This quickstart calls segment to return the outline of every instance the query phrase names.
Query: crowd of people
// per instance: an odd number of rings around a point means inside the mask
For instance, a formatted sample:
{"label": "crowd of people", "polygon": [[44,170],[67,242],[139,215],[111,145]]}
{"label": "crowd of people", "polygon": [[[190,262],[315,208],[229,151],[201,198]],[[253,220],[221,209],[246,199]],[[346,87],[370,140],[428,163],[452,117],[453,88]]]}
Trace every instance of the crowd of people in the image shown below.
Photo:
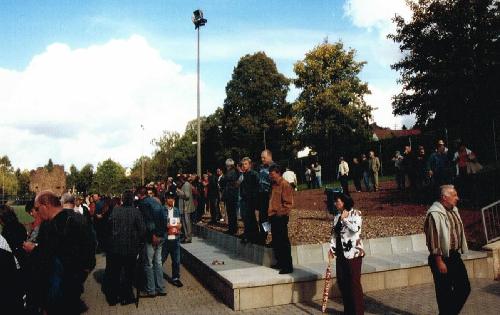
{"label": "crowd of people", "polygon": [[[267,244],[269,232],[272,232],[272,249],[277,262],[272,266],[282,274],[293,273],[293,267],[288,230],[289,215],[294,203],[293,192],[297,185],[295,173],[289,169],[283,170],[273,160],[269,149],[261,152],[261,163],[258,167],[246,156],[238,163],[229,158],[225,162],[226,170],[217,169],[214,175],[209,170],[200,177],[192,174],[179,174],[174,178],[170,177],[164,182],[152,183],[113,197],[94,194],[84,197],[66,193],[59,197],[50,191],[42,191],[24,209],[34,218],[28,230],[20,223],[13,209],[5,204],[0,207],[0,223],[3,229],[0,238],[0,278],[10,285],[0,285],[0,296],[5,297],[6,307],[20,314],[79,314],[88,308],[81,298],[85,280],[96,265],[96,252],[104,252],[106,261],[102,290],[109,305],[134,303],[138,300],[133,291],[134,286],[140,289],[139,297],[150,298],[166,295],[165,278],[177,287],[182,287],[180,271],[180,243],[192,243],[192,225],[205,217],[213,224],[227,223],[226,234],[238,235],[238,216],[243,220],[242,243]],[[407,176],[410,189],[420,189],[425,178],[440,187],[440,199],[432,205],[428,212],[424,228],[430,253],[429,263],[434,279],[440,312],[457,311],[462,307],[470,291],[466,272],[459,255],[468,249],[457,207],[458,195],[454,186],[449,185],[453,178],[459,185],[464,177],[478,170],[477,161],[473,152],[461,144],[454,155],[450,155],[441,139],[428,158],[422,146],[414,156],[410,147],[406,147],[402,155],[397,152],[394,157],[398,189],[405,190]],[[367,157],[353,158],[351,166],[342,156],[339,160],[338,175],[343,190],[333,196],[337,213],[333,221],[330,257],[335,257],[337,278],[347,314],[363,314],[363,294],[360,279],[362,260],[364,256],[363,242],[360,237],[362,222],[361,211],[355,209],[348,187],[349,178],[353,178],[356,191],[361,191],[363,181],[366,191],[377,191],[380,161],[371,150]],[[316,185],[321,185],[321,166],[317,163],[308,168],[310,182],[314,178]],[[169,255],[171,262],[171,277],[164,273],[163,267]]]}
{"label": "crowd of people", "polygon": [[[262,164],[256,168],[249,157],[245,157],[238,163],[231,159],[225,161],[226,170],[217,169],[214,175],[208,171],[200,179],[197,175],[178,174],[175,179],[170,177],[164,182],[154,183],[132,190],[125,191],[119,196],[104,196],[96,193],[85,197],[66,193],[59,197],[50,191],[44,191],[38,194],[34,200],[26,205],[26,212],[34,218],[28,230],[20,223],[14,210],[6,205],[2,205],[0,211],[0,223],[3,228],[0,240],[0,278],[9,280],[14,286],[0,285],[1,297],[8,297],[4,306],[18,314],[79,314],[87,310],[87,306],[81,299],[85,280],[96,265],[96,251],[105,253],[105,271],[101,283],[103,292],[109,305],[127,305],[137,301],[132,287],[140,288],[139,297],[150,298],[166,295],[165,278],[178,288],[183,286],[180,277],[180,244],[192,242],[192,224],[200,221],[202,217],[209,214],[210,221],[215,224],[225,220],[229,229],[224,233],[234,235],[238,233],[238,215],[243,219],[242,243],[266,244],[269,231],[273,234],[272,246],[277,263],[273,266],[281,275],[293,272],[290,242],[288,238],[288,216],[293,205],[293,187],[296,183],[296,177],[286,174],[292,183],[284,179],[282,169],[272,159],[272,153],[265,149],[261,155]],[[164,274],[163,267],[169,255],[171,259],[171,276]]]}
{"label": "crowd of people", "polygon": [[447,148],[443,140],[438,140],[435,149],[428,155],[426,149],[420,145],[415,153],[410,145],[405,147],[402,155],[398,150],[392,159],[394,163],[396,184],[400,191],[408,191],[411,197],[421,200],[430,195],[429,192],[437,191],[440,186],[448,184],[454,184],[463,197],[470,200],[474,199],[474,195],[472,181],[473,175],[480,171],[482,167],[479,163],[475,154],[462,142],[457,142],[456,151],[453,152]]}

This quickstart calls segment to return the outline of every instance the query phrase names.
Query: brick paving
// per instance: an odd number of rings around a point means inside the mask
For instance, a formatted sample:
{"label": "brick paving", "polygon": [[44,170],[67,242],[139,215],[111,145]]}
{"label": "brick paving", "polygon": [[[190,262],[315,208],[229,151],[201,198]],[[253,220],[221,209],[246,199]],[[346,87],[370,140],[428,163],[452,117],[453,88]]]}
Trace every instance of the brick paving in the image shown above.
{"label": "brick paving", "polygon": [[[89,277],[86,283],[83,298],[89,307],[87,314],[105,315],[112,314],[120,315],[145,314],[157,315],[166,314],[187,314],[191,315],[198,314],[208,315],[213,314],[321,314],[320,301],[287,305],[236,312],[230,309],[208,290],[181,265],[181,277],[184,285],[181,289],[167,283],[167,296],[140,300],[139,309],[134,305],[123,306],[119,305],[111,307],[107,304],[97,281],[103,273],[104,263],[104,258],[101,254],[97,258],[97,265],[93,275]],[[432,284],[427,284],[397,289],[377,291],[368,293],[365,297],[366,314],[438,314],[434,293],[434,288]],[[461,314],[479,314],[484,315],[500,313],[500,282],[489,280],[472,280],[472,292]],[[329,301],[327,313],[332,314],[342,314],[343,307],[339,300]],[[170,275],[170,262],[166,262],[165,269]]]}

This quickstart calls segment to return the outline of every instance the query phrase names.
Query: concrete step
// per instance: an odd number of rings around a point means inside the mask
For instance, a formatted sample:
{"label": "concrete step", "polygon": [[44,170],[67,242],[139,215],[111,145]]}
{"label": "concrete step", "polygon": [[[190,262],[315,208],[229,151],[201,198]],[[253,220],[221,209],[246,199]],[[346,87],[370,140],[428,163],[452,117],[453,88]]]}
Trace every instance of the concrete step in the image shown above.
{"label": "concrete step", "polygon": [[[268,267],[273,263],[272,249],[250,244],[242,244],[238,238],[197,226],[196,233],[205,237],[194,237],[192,243],[182,245],[182,263],[231,308],[241,310],[307,301],[318,300],[322,298],[327,257],[328,244],[301,245],[292,247],[292,254],[294,262],[294,273],[286,275],[279,275],[278,271]],[[365,240],[367,254],[363,260],[361,281],[365,292],[433,282],[427,262],[428,253],[425,244],[425,239],[420,234],[404,237]],[[463,258],[470,278],[486,278],[493,279],[493,259],[484,252],[469,251]],[[335,275],[335,263],[332,263],[332,288],[330,296],[339,296]],[[212,264],[215,260],[225,263],[221,265]]]}

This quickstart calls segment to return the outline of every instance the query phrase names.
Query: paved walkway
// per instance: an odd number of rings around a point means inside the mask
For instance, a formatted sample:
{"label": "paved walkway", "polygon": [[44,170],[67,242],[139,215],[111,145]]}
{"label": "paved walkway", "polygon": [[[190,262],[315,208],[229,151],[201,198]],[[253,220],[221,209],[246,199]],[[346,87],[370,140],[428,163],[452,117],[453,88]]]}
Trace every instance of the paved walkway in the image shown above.
{"label": "paved walkway", "polygon": [[[203,287],[201,283],[190,274],[185,268],[181,267],[181,275],[184,287],[178,288],[167,283],[167,296],[140,300],[139,309],[134,305],[123,306],[119,305],[112,307],[108,306],[96,280],[103,275],[104,259],[100,254],[97,259],[97,266],[93,275],[88,278],[86,285],[86,290],[83,296],[89,307],[88,314],[125,314],[149,314],[153,315],[170,314],[208,315],[213,314],[321,314],[320,301],[308,303],[291,304],[282,306],[236,312],[227,307],[211,293]],[[434,288],[432,284],[404,288],[371,292],[365,296],[366,314],[437,314],[437,307],[434,294]],[[481,315],[500,314],[500,282],[488,280],[473,280],[472,285],[472,292],[461,314]],[[329,301],[328,308],[328,314],[342,314],[343,307],[339,300]],[[166,262],[166,269],[170,275],[170,263]]]}

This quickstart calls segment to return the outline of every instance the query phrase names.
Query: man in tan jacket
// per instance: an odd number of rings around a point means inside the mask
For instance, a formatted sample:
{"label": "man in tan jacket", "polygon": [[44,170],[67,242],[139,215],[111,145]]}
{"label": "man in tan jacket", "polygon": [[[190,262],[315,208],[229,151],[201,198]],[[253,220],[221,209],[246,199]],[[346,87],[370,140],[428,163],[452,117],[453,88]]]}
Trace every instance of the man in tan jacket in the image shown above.
{"label": "man in tan jacket", "polygon": [[293,272],[293,267],[291,253],[291,247],[288,235],[288,228],[289,214],[293,205],[293,190],[289,183],[283,179],[281,170],[279,166],[275,164],[269,168],[269,174],[272,181],[272,190],[269,205],[268,216],[271,224],[272,242],[273,251],[277,262],[272,268],[280,270],[279,274],[288,274]]}
{"label": "man in tan jacket", "polygon": [[380,161],[378,157],[376,157],[374,151],[370,151],[369,154],[369,165],[370,177],[371,185],[373,186],[373,190],[376,191],[379,189],[379,184],[378,177],[381,167]]}

